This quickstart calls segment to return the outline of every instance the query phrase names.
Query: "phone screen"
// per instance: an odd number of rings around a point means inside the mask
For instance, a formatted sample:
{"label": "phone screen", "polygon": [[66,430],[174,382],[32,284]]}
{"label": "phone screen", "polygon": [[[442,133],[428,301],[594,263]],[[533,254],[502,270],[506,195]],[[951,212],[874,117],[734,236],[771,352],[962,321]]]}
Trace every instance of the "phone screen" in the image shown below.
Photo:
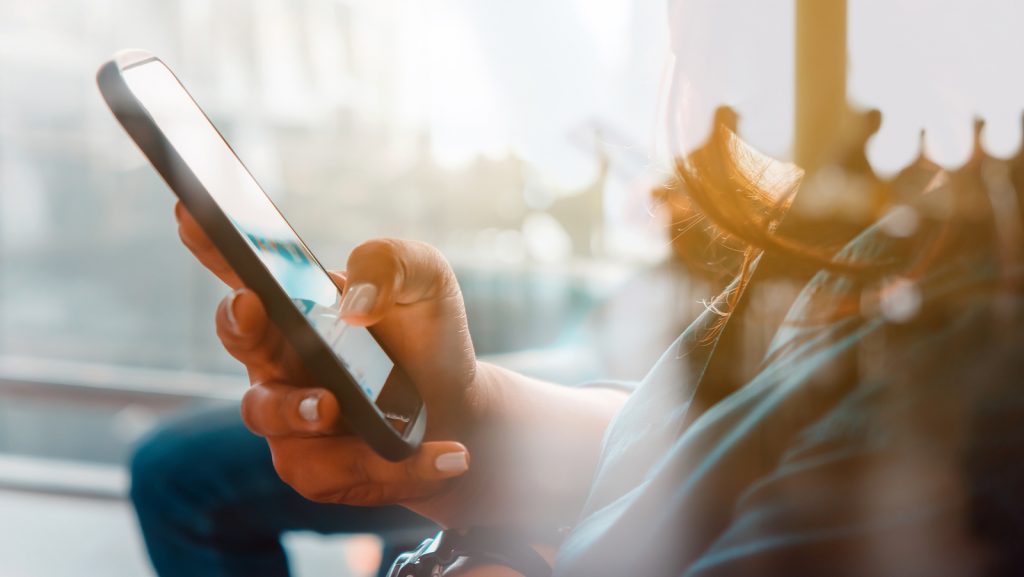
{"label": "phone screen", "polygon": [[372,400],[376,400],[395,366],[366,328],[347,325],[339,318],[340,293],[330,278],[178,80],[162,62],[153,60],[124,69],[122,74],[128,86],[177,152],[279,285],[344,365],[366,395]]}

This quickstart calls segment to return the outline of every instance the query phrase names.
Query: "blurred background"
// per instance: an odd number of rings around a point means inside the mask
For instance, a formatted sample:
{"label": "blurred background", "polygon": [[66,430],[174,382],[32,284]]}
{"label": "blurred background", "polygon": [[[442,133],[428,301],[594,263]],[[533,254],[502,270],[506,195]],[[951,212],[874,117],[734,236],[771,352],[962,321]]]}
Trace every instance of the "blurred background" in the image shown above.
{"label": "blurred background", "polygon": [[[716,279],[692,273],[674,249],[686,229],[665,206],[673,154],[703,142],[716,107],[729,104],[739,115],[739,135],[765,154],[808,167],[810,187],[855,196],[874,186],[890,186],[922,157],[954,171],[984,156],[990,185],[1014,186],[1020,160],[1023,38],[1013,23],[1024,22],[1024,5],[1011,0],[985,2],[893,0],[855,0],[816,4],[811,0],[675,2],[671,13],[665,0],[520,0],[500,3],[445,0],[0,0],[0,575],[144,575],[149,569],[127,504],[124,464],[133,443],[168,414],[186,407],[238,399],[247,384],[240,367],[222,351],[213,332],[213,310],[226,291],[193,261],[177,240],[172,196],[105,107],[94,85],[95,70],[118,49],[145,48],[169,63],[324,264],[341,268],[350,249],[367,238],[395,235],[438,245],[453,262],[464,290],[477,353],[524,371],[569,383],[600,377],[637,379],[715,292]],[[346,549],[314,536],[290,539],[300,574],[337,574]],[[761,298],[770,300],[787,286],[771,285]]]}

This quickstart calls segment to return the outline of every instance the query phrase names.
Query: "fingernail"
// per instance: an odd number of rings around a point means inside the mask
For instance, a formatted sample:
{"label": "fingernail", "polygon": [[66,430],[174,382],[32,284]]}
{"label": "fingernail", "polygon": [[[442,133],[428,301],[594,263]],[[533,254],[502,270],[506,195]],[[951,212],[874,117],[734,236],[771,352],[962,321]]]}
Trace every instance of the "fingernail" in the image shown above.
{"label": "fingernail", "polygon": [[373,309],[377,296],[377,290],[374,285],[367,283],[358,283],[350,286],[343,300],[340,312],[341,316],[356,315],[364,315],[369,313]]}
{"label": "fingernail", "polygon": [[229,323],[233,329],[237,329],[238,327],[235,311],[235,305],[242,289],[238,289],[231,293],[226,304],[226,316]]}
{"label": "fingernail", "polygon": [[316,395],[312,395],[302,399],[299,405],[299,414],[306,422],[316,422],[319,418],[319,413],[318,406],[320,401],[320,397]]}
{"label": "fingernail", "polygon": [[439,455],[435,461],[435,466],[438,471],[443,472],[460,473],[468,470],[468,460],[466,452],[452,452]]}

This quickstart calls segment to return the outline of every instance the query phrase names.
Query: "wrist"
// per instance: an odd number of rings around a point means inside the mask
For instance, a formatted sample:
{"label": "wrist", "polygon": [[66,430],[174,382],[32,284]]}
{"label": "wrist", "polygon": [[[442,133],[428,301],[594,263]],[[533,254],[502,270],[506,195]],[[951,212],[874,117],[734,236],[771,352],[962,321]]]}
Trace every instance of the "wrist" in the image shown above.
{"label": "wrist", "polygon": [[459,483],[474,496],[474,509],[479,512],[475,524],[508,526],[528,530],[551,529],[574,524],[585,500],[598,459],[605,429],[628,395],[615,389],[566,387],[536,380],[484,362],[479,362],[473,387],[466,400],[467,428],[461,439],[469,449],[472,461],[469,474]]}

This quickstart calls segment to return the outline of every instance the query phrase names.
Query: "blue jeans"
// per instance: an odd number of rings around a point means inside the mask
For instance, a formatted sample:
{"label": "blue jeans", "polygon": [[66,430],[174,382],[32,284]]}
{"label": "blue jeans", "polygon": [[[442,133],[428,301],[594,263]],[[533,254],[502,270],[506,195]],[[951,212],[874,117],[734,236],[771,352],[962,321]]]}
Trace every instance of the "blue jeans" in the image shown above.
{"label": "blue jeans", "polygon": [[139,445],[131,461],[132,488],[131,494],[152,563],[160,577],[193,577],[222,576],[273,577],[289,575],[286,556],[279,540],[283,531],[306,530],[322,533],[371,533],[380,536],[384,543],[383,573],[396,554],[414,546],[436,529],[429,521],[401,507],[372,508],[317,504],[304,499],[279,479],[273,467],[270,452],[264,440],[251,434],[243,425],[236,405],[190,413],[159,428]]}

